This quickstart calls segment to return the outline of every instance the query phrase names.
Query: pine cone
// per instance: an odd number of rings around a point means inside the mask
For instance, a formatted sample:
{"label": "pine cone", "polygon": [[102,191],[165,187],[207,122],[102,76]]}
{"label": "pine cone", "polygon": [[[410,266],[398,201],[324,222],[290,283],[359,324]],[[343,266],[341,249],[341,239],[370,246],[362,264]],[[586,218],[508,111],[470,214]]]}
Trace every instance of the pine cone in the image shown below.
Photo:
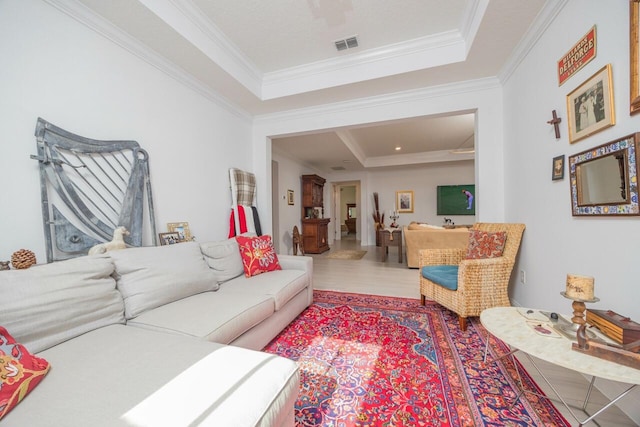
{"label": "pine cone", "polygon": [[11,263],[15,269],[24,269],[28,268],[36,263],[36,259],[35,255],[32,251],[25,249],[20,249],[12,254],[11,259]]}

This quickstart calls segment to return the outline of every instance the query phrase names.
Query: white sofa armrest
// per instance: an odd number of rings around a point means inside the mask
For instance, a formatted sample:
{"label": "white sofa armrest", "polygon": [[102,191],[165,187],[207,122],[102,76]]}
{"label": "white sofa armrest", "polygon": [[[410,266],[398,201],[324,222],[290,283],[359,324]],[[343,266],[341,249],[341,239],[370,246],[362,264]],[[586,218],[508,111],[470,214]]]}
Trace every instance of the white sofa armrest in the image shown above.
{"label": "white sofa armrest", "polygon": [[308,256],[298,256],[282,254],[278,254],[278,259],[280,264],[282,268],[287,270],[291,269],[307,271],[310,276],[313,277],[313,258]]}

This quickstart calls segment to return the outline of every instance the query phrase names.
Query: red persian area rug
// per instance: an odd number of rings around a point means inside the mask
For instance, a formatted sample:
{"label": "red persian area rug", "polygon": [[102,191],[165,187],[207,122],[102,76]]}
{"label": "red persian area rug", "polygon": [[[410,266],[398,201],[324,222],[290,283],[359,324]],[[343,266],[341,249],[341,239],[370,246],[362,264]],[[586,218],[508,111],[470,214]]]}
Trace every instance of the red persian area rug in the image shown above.
{"label": "red persian area rug", "polygon": [[[517,373],[510,357],[483,363],[487,334],[477,319],[470,319],[467,331],[461,332],[454,314],[434,302],[422,307],[418,300],[323,291],[315,291],[313,304],[276,337],[264,350],[296,361],[300,369],[301,381],[295,412],[296,426],[328,426],[337,427],[362,426],[571,426],[548,400],[528,393],[518,398]],[[524,373],[522,379],[525,388],[543,394],[528,374]],[[492,346],[501,354],[509,350],[504,344],[492,338]]]}

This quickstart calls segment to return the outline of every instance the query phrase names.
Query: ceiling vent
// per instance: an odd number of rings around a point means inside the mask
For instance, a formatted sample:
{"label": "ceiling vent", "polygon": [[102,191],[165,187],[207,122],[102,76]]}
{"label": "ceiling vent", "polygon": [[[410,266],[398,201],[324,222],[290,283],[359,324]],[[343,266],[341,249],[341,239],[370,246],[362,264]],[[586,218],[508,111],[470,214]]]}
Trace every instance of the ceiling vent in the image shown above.
{"label": "ceiling vent", "polygon": [[334,41],[337,50],[340,51],[352,48],[358,47],[358,43],[357,36],[353,36],[345,39]]}
{"label": "ceiling vent", "polygon": [[342,166],[335,166],[330,168],[333,170],[336,171],[342,171],[347,170]]}

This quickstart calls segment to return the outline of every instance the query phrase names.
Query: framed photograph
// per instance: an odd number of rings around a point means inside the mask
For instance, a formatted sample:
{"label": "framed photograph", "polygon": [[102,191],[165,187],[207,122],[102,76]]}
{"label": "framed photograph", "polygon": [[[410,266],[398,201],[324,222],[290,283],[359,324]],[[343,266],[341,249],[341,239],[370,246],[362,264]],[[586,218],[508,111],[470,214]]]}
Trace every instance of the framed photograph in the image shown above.
{"label": "framed photograph", "polygon": [[178,233],[180,241],[189,241],[193,240],[190,231],[189,226],[187,222],[176,222],[174,223],[168,223],[167,226],[168,231]]}
{"label": "framed photograph", "polygon": [[567,95],[567,110],[570,144],[578,141],[615,124],[611,64],[607,64],[573,91]]}
{"label": "framed photograph", "polygon": [[159,233],[160,244],[163,246],[166,245],[176,244],[181,242],[180,238],[179,233],[175,232],[168,232],[164,233]]}
{"label": "framed photograph", "polygon": [[565,157],[566,156],[562,155],[553,158],[552,167],[552,180],[559,180],[564,178],[565,161]]}
{"label": "framed photograph", "polygon": [[287,190],[287,199],[288,205],[294,205],[294,191],[292,190]]}
{"label": "framed photograph", "polygon": [[639,39],[640,35],[639,26],[640,3],[631,0],[630,5],[630,114],[632,115],[640,112],[640,77],[639,73],[640,69],[639,63],[640,61],[640,55],[639,51],[640,47]]}
{"label": "framed photograph", "polygon": [[476,198],[475,194],[475,184],[470,184],[466,185],[449,185],[437,186],[437,215],[475,215]]}
{"label": "framed photograph", "polygon": [[396,211],[399,213],[414,213],[414,192],[411,190],[405,190],[403,191],[396,191]]}

